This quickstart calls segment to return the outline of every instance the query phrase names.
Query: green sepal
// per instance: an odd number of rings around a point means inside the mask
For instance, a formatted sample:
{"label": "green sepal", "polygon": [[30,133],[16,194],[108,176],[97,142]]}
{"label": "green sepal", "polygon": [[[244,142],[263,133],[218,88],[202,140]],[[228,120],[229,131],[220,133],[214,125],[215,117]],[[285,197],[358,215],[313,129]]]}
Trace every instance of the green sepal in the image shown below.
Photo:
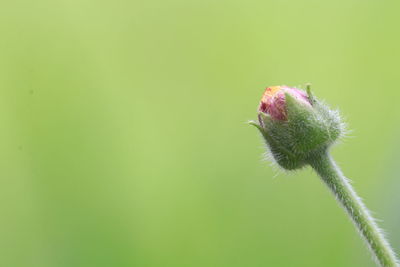
{"label": "green sepal", "polygon": [[[324,116],[324,113],[318,112],[318,110],[310,107],[296,100],[293,96],[286,94],[288,118],[289,129],[293,138],[293,149],[301,153],[306,154],[312,151],[321,148],[331,142],[331,130]],[[314,97],[315,104],[317,101]]]}
{"label": "green sepal", "polygon": [[299,168],[305,165],[305,161],[303,157],[300,157],[291,151],[291,148],[286,146],[284,135],[284,133],[288,131],[285,128],[285,124],[279,121],[273,119],[267,114],[260,112],[259,115],[260,122],[263,126],[253,121],[250,121],[249,124],[255,126],[259,130],[263,137],[273,157],[278,164],[284,169],[291,170]]}
{"label": "green sepal", "polygon": [[316,101],[314,95],[312,93],[311,88],[311,84],[307,83],[309,84],[306,84],[306,90],[308,98],[312,106],[313,105],[314,105]]}
{"label": "green sepal", "polygon": [[253,121],[249,121],[248,124],[253,126],[257,128],[262,134],[264,134],[264,130],[263,129],[257,122]]}

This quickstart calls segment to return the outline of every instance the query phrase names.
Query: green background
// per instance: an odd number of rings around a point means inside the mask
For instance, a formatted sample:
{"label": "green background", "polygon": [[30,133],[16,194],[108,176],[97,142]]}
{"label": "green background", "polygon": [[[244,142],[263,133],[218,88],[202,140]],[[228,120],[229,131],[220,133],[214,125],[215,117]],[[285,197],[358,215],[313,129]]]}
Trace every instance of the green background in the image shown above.
{"label": "green background", "polygon": [[37,1],[1,0],[0,9],[0,265],[7,267],[254,267],[330,267],[374,266],[368,251],[347,217],[320,180],[308,169],[289,174],[281,171],[263,160],[264,146],[256,129],[246,125],[247,121],[255,118],[259,101],[265,86],[283,84],[297,87],[311,81],[316,95],[340,110],[352,132],[332,153],[368,206],[381,221],[396,251],[400,252],[400,183],[397,171],[400,156],[399,123],[400,2],[383,0],[295,1],[212,1],[154,0],[147,1],[41,0]]}

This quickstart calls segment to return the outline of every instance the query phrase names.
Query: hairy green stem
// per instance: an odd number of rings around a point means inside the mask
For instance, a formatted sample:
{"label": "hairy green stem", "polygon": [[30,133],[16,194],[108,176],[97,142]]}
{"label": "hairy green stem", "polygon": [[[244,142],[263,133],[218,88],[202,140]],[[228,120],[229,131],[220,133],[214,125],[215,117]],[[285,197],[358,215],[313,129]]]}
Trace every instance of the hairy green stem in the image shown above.
{"label": "hairy green stem", "polygon": [[393,250],[386,239],[368,210],[353,189],[349,182],[329,154],[327,150],[317,153],[309,159],[309,163],[314,170],[318,173],[321,178],[333,193],[336,198],[342,205],[349,215],[359,231],[361,235],[366,241],[377,262],[384,267],[398,267],[399,263]]}

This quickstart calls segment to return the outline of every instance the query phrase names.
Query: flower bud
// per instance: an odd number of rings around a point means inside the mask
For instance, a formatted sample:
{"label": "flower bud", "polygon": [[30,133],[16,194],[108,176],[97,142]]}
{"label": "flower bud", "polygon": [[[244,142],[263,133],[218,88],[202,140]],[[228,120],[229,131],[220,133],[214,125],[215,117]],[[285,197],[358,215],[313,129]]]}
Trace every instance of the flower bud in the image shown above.
{"label": "flower bud", "polygon": [[284,169],[291,170],[303,167],[315,153],[324,149],[328,149],[339,137],[343,131],[343,127],[337,112],[331,110],[315,98],[308,87],[307,93],[302,90],[285,86],[273,86],[267,88],[264,93],[261,100],[258,111],[258,119],[259,123],[251,122],[251,124],[255,126],[260,130],[275,161]]}

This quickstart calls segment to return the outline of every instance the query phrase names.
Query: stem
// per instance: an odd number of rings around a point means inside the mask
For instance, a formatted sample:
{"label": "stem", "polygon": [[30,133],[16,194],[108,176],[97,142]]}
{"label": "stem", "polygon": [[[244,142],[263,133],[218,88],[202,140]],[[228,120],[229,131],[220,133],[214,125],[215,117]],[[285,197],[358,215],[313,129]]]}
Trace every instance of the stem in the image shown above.
{"label": "stem", "polygon": [[361,200],[355,192],[347,179],[343,174],[326,149],[323,152],[317,153],[309,160],[311,166],[319,175],[345,209],[358,229],[361,235],[366,241],[372,253],[380,265],[384,267],[399,267],[398,261],[394,252],[373,218]]}

